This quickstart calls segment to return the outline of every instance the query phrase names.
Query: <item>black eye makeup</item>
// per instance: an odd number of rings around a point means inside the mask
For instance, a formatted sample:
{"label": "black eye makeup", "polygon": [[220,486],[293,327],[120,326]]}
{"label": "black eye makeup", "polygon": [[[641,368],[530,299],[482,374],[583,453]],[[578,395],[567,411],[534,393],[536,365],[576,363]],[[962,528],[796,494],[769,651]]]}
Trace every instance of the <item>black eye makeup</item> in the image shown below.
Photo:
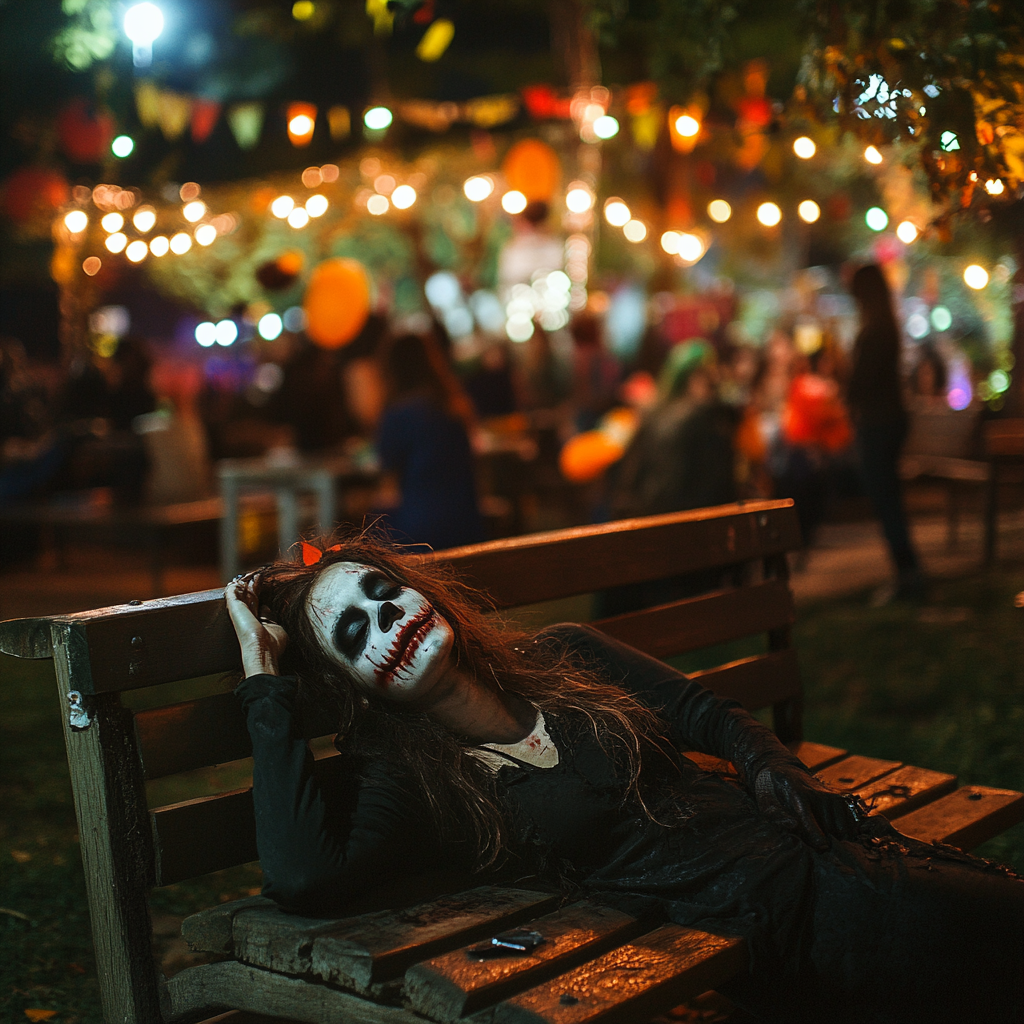
{"label": "black eye makeup", "polygon": [[[369,631],[369,618],[365,610],[355,607],[349,607],[339,617],[333,630],[333,642],[337,651],[351,661],[355,661],[364,649]],[[395,600],[404,589],[403,585],[379,570],[369,570],[360,576],[359,587],[367,598],[373,601],[384,601]]]}
{"label": "black eye makeup", "polygon": [[360,586],[364,593],[369,599],[378,601],[393,600],[402,592],[403,586],[382,572],[374,569],[365,573],[360,579]]}

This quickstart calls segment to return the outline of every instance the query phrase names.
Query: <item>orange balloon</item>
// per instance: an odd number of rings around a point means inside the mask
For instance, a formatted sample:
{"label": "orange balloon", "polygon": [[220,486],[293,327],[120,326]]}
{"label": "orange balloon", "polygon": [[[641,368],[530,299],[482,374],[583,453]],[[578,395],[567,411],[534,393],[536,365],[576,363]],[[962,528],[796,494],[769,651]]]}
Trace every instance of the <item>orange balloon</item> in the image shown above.
{"label": "orange balloon", "polygon": [[540,200],[549,201],[560,183],[561,169],[559,158],[551,147],[535,139],[524,139],[514,144],[507,153],[503,165],[503,172],[510,188],[522,192],[528,201]]}
{"label": "orange balloon", "polygon": [[367,320],[370,310],[370,283],[365,269],[356,259],[336,258],[321,263],[311,274],[304,301],[307,322],[306,333],[313,342],[326,349],[340,348],[357,336]]}
{"label": "orange balloon", "polygon": [[602,431],[592,430],[577,435],[569,440],[561,450],[559,462],[562,474],[570,481],[576,483],[585,483],[595,479],[624,454],[624,447],[611,439]]}

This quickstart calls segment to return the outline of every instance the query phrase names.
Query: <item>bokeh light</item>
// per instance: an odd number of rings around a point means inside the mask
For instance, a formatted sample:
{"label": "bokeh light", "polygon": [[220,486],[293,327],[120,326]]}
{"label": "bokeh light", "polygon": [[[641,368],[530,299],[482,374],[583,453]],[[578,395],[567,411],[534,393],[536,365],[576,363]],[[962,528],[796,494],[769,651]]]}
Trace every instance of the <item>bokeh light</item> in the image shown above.
{"label": "bokeh light", "polygon": [[287,195],[281,195],[274,199],[270,205],[271,214],[280,219],[286,218],[293,209],[295,205],[292,197]]}
{"label": "bokeh light", "polygon": [[295,207],[288,215],[287,220],[288,224],[294,229],[302,229],[308,225],[310,218],[308,213],[304,207]]}
{"label": "bokeh light", "polygon": [[201,246],[205,247],[210,245],[217,239],[217,232],[215,227],[211,224],[203,224],[196,228],[194,235],[196,242]]}
{"label": "bokeh light", "polygon": [[390,207],[390,203],[387,197],[379,194],[374,194],[369,197],[366,204],[367,210],[371,215],[380,216],[386,213]]}
{"label": "bokeh light", "polygon": [[120,213],[112,212],[105,215],[101,220],[101,225],[108,233],[112,233],[120,231],[124,224],[124,218]]}
{"label": "bokeh light", "polygon": [[994,196],[1001,195],[1005,190],[1004,182],[1001,179],[995,178],[986,181],[984,186],[987,193]]}
{"label": "bokeh light", "polygon": [[416,202],[417,194],[414,188],[407,184],[403,184],[396,187],[393,191],[390,198],[391,203],[398,209],[408,209]]}
{"label": "bokeh light", "polygon": [[326,197],[321,194],[316,194],[308,198],[305,204],[305,209],[308,215],[314,218],[322,216],[328,209],[329,203]]}
{"label": "bokeh light", "polygon": [[281,316],[273,311],[262,316],[259,320],[257,326],[257,330],[261,338],[270,341],[274,340],[282,334],[283,326],[283,322]]}
{"label": "bokeh light", "polygon": [[151,207],[143,206],[134,215],[132,219],[132,223],[137,230],[142,233],[146,233],[152,229],[156,222],[156,211]]}
{"label": "bokeh light", "polygon": [[234,343],[238,336],[238,328],[235,322],[230,319],[225,319],[218,322],[215,327],[215,339],[218,345],[225,347],[229,346]]}
{"label": "bokeh light", "polygon": [[209,321],[199,323],[196,327],[194,333],[197,343],[203,347],[210,347],[216,342],[217,334],[217,325]]}
{"label": "bokeh light", "polygon": [[766,202],[759,205],[756,212],[757,220],[763,225],[769,227],[775,226],[780,223],[782,216],[781,210],[779,206],[772,202]]}
{"label": "bokeh light", "polygon": [[684,261],[688,263],[695,263],[701,259],[706,250],[705,242],[697,235],[685,232],[680,235],[678,252],[678,256]]}
{"label": "bokeh light", "polygon": [[79,210],[74,210],[65,215],[64,221],[64,225],[70,233],[75,234],[82,232],[87,228],[89,222],[87,214],[83,211]]}
{"label": "bokeh light", "polygon": [[521,213],[525,210],[527,203],[526,197],[522,192],[515,190],[511,190],[502,196],[501,204],[506,213],[513,215]]}
{"label": "bokeh light", "polygon": [[160,257],[166,255],[170,247],[170,243],[166,236],[159,235],[154,237],[149,244],[149,249],[153,256]]}
{"label": "bokeh light", "polygon": [[312,134],[315,126],[313,119],[306,114],[299,114],[292,118],[288,124],[288,132],[292,135],[299,137],[303,137]]}
{"label": "bokeh light", "polygon": [[684,114],[677,118],[675,122],[675,128],[679,135],[685,138],[691,138],[697,135],[700,130],[700,122],[690,115]]}
{"label": "bokeh light", "polygon": [[989,281],[989,274],[984,268],[976,264],[971,264],[965,268],[963,275],[963,279],[968,286],[975,290],[980,290],[985,288]]}
{"label": "bokeh light", "polygon": [[192,240],[191,236],[184,232],[179,232],[172,237],[169,244],[171,252],[177,255],[181,255],[189,251],[192,245]]}
{"label": "bokeh light", "polygon": [[671,255],[678,255],[682,234],[677,231],[671,230],[665,232],[661,235],[660,242],[661,248],[667,253]]}
{"label": "bokeh light", "polygon": [[821,211],[819,205],[812,200],[804,200],[798,206],[798,215],[805,223],[815,223],[820,217]]}
{"label": "bokeh light", "polygon": [[82,270],[86,275],[91,277],[96,275],[102,267],[102,262],[97,256],[90,256],[85,259],[82,264]]}
{"label": "bokeh light", "polygon": [[930,317],[933,328],[938,331],[945,331],[949,329],[953,321],[952,315],[948,307],[941,305],[937,305],[932,309]]}
{"label": "bokeh light", "polygon": [[816,149],[816,145],[813,140],[806,136],[801,136],[794,140],[793,145],[793,151],[800,159],[809,159],[815,155]]}
{"label": "bokeh light", "polygon": [[295,20],[300,21],[304,21],[310,19],[315,12],[315,4],[310,0],[297,0],[292,7],[292,15]]}
{"label": "bokeh light", "polygon": [[389,108],[382,106],[376,106],[367,110],[364,115],[364,125],[369,129],[375,131],[380,131],[389,127],[393,120],[393,114]]}
{"label": "bokeh light", "polygon": [[929,332],[929,321],[922,313],[916,312],[908,317],[905,325],[907,333],[911,338],[918,340],[926,336]]}
{"label": "bokeh light", "polygon": [[604,216],[607,222],[614,227],[622,227],[631,220],[632,216],[631,211],[624,201],[616,197],[612,197],[607,200],[604,205]]}
{"label": "bokeh light", "polygon": [[627,240],[633,243],[638,243],[643,241],[647,236],[648,230],[645,224],[641,221],[637,219],[631,219],[623,228],[623,233]]}
{"label": "bokeh light", "polygon": [[119,135],[112,140],[111,147],[111,151],[114,156],[122,159],[128,157],[133,151],[135,147],[134,141],[130,136],[124,135]]}
{"label": "bokeh light", "polygon": [[465,196],[472,202],[480,202],[490,196],[494,188],[494,183],[493,179],[485,175],[477,175],[469,178],[465,181],[463,188]]}
{"label": "bokeh light", "polygon": [[613,116],[605,114],[595,119],[592,126],[593,133],[600,139],[605,140],[613,137],[619,132],[619,122]]}
{"label": "bokeh light", "polygon": [[183,207],[182,212],[185,219],[192,223],[199,221],[206,212],[206,205],[202,202],[197,200],[188,203]]}
{"label": "bokeh light", "polygon": [[145,259],[148,254],[149,250],[147,243],[141,240],[136,240],[127,245],[125,252],[126,257],[133,263],[138,263]]}
{"label": "bokeh light", "polygon": [[724,223],[730,219],[733,210],[727,201],[721,199],[711,200],[708,206],[708,214],[711,219],[717,223]]}
{"label": "bokeh light", "polygon": [[870,163],[876,165],[880,164],[884,161],[881,152],[874,146],[870,144],[864,151],[863,155],[865,160]]}
{"label": "bokeh light", "polygon": [[572,213],[583,214],[590,210],[594,201],[593,193],[586,186],[579,182],[574,182],[568,189],[565,200],[566,206]]}
{"label": "bokeh light", "polygon": [[878,232],[882,231],[888,226],[889,220],[888,216],[885,211],[878,207],[870,207],[865,214],[865,224],[872,230]]}
{"label": "bokeh light", "polygon": [[113,253],[118,253],[123,251],[127,244],[127,236],[122,232],[114,232],[108,236],[105,241],[105,245],[108,250]]}
{"label": "bokeh light", "polygon": [[914,242],[917,238],[919,233],[915,224],[908,220],[904,220],[896,227],[896,235],[903,243],[908,245]]}

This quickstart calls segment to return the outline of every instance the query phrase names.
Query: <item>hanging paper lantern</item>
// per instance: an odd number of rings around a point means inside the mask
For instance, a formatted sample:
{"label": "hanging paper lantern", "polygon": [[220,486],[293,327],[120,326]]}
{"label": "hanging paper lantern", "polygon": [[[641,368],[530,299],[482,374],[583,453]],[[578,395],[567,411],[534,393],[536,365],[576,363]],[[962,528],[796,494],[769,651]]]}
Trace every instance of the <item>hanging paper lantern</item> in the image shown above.
{"label": "hanging paper lantern", "polygon": [[335,258],[322,263],[312,271],[304,302],[307,323],[306,333],[313,342],[325,349],[340,348],[352,340],[364,326],[370,311],[370,283],[364,267],[356,260],[345,258]]}
{"label": "hanging paper lantern", "polygon": [[205,142],[212,132],[217,122],[222,104],[218,101],[202,98],[196,98],[193,103],[191,114],[191,135],[194,142],[199,143]]}
{"label": "hanging paper lantern", "polygon": [[57,129],[62,149],[71,160],[78,163],[98,163],[105,157],[115,132],[114,120],[109,112],[97,109],[87,98],[79,97],[69,102],[61,111],[57,119]]}
{"label": "hanging paper lantern", "polygon": [[287,110],[287,129],[289,138],[292,144],[297,147],[305,147],[312,141],[317,113],[317,106],[313,104],[302,102],[289,103]]}
{"label": "hanging paper lantern", "polygon": [[551,147],[536,139],[524,139],[514,144],[507,153],[503,165],[503,171],[510,189],[521,192],[530,201],[540,200],[550,201],[561,179],[561,168],[558,156]]}
{"label": "hanging paper lantern", "polygon": [[41,167],[24,167],[13,172],[4,182],[2,192],[2,210],[11,220],[20,225],[24,225],[36,219],[51,217],[54,211],[67,203],[70,194],[68,182],[59,171]]}
{"label": "hanging paper lantern", "polygon": [[624,446],[611,438],[602,430],[590,430],[572,437],[563,447],[559,459],[560,470],[565,478],[574,483],[586,483],[595,479],[624,454]]}

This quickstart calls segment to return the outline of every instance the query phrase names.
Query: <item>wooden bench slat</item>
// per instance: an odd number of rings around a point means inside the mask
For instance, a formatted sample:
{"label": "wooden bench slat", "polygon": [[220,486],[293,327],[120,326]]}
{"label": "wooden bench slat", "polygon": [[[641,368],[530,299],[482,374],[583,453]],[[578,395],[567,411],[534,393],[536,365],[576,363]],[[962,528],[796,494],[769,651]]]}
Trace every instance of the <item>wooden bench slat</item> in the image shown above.
{"label": "wooden bench slat", "polygon": [[194,1021],[201,1012],[229,1008],[311,1024],[423,1024],[422,1018],[405,1009],[372,1002],[351,993],[306,979],[275,973],[233,960],[189,968],[176,974],[162,987],[166,1021]]}
{"label": "wooden bench slat", "polygon": [[[138,712],[135,716],[136,733],[147,779],[156,779],[182,772],[251,757],[252,747],[239,700],[229,691],[206,697]],[[300,730],[307,740],[336,732],[336,725],[331,716],[324,715],[316,719],[300,723]]]}
{"label": "wooden bench slat", "polygon": [[643,925],[631,915],[587,900],[529,922],[526,926],[541,933],[545,941],[528,955],[515,955],[484,959],[472,957],[464,947],[413,965],[405,973],[404,995],[412,1009],[433,1019],[449,1024],[468,1014],[596,956],[613,944],[634,936],[643,930]]}
{"label": "wooden bench slat", "polygon": [[594,627],[621,641],[658,658],[673,656],[790,625],[795,620],[792,596],[784,580],[771,580],[754,586],[724,590],[594,622]]}
{"label": "wooden bench slat", "polygon": [[871,782],[901,767],[902,762],[866,757],[859,755],[851,755],[817,772],[822,781],[839,791],[854,792]]}
{"label": "wooden bench slat", "polygon": [[[690,511],[537,534],[449,550],[425,557],[453,565],[464,579],[487,592],[499,608],[516,607],[639,582],[728,565],[796,549],[800,545],[799,526],[788,501],[753,501]],[[686,544],[679,544],[677,534],[685,531]]]}
{"label": "wooden bench slat", "polygon": [[964,786],[897,819],[895,827],[907,836],[927,842],[939,841],[966,850],[972,849],[1016,824],[1024,819],[1024,793],[981,786]]}
{"label": "wooden bench slat", "polygon": [[698,681],[718,696],[736,700],[748,710],[753,711],[800,695],[801,691],[797,654],[794,649],[788,648],[737,660],[714,668],[691,673],[690,677]]}
{"label": "wooden bench slat", "polygon": [[670,923],[577,968],[498,1004],[493,1013],[493,1024],[590,1024],[594,1022],[638,1022],[672,1005],[719,985],[744,969],[747,958],[746,944],[742,938],[719,937]]}
{"label": "wooden bench slat", "polygon": [[857,794],[867,805],[871,813],[881,814],[891,821],[953,790],[956,785],[956,776],[911,766],[904,766],[856,790]]}
{"label": "wooden bench slat", "polygon": [[788,745],[789,749],[811,770],[817,772],[821,769],[838,761],[847,755],[847,751],[842,749],[807,741],[796,741]]}

